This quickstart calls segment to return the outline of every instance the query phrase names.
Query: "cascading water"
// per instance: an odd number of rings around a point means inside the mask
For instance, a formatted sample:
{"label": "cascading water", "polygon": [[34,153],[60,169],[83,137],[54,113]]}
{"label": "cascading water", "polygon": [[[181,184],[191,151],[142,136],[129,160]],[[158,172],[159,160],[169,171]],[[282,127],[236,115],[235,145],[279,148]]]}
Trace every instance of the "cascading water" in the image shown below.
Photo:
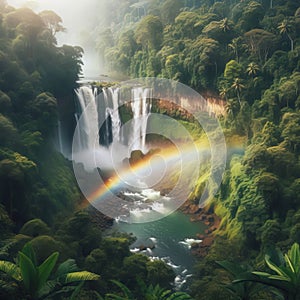
{"label": "cascading water", "polygon": [[[113,165],[111,151],[115,145],[121,160],[117,163],[123,164],[128,151],[139,150],[145,153],[146,149],[146,141],[147,125],[151,110],[152,89],[137,87],[132,88],[132,102],[125,107],[132,110],[132,121],[123,137],[122,130],[126,126],[122,126],[119,110],[122,101],[119,88],[105,88],[99,96],[90,86],[83,86],[76,91],[79,106],[79,110],[75,117],[79,127],[75,139],[80,146],[78,150],[81,154],[72,158],[76,161],[84,162],[86,170],[94,170],[87,165],[86,161],[93,160],[92,167],[95,159],[99,159],[98,168],[106,170],[101,163],[107,163],[109,171]],[[131,220],[138,221],[145,218],[145,214],[164,215],[173,199],[166,195],[161,195],[161,191],[150,188],[146,184],[137,188],[137,183],[131,185],[130,178],[126,181],[114,191],[118,195],[131,200],[125,202],[116,220],[116,225],[119,230],[127,232],[132,232],[138,237],[136,243],[132,245],[132,252],[142,252],[154,259],[161,259],[171,266],[177,274],[175,285],[178,289],[183,288],[185,283],[191,275],[192,266],[194,262],[189,249],[189,243],[195,242],[196,234],[204,230],[195,223],[190,223],[189,218],[182,214],[172,215],[161,222],[137,225],[121,222]],[[127,144],[125,156],[121,154],[122,142]],[[147,245],[147,249],[141,251],[141,245]],[[175,160],[171,160],[169,164],[174,164]],[[155,164],[153,171],[155,177]],[[167,238],[164,232],[168,232]],[[176,250],[170,252],[170,248]],[[135,186],[134,190],[129,188]],[[80,122],[78,119],[81,114]],[[100,140],[95,143],[96,139]]]}
{"label": "cascading water", "polygon": [[[133,100],[131,103],[131,107],[133,115],[131,131],[129,138],[126,139],[121,136],[121,128],[122,126],[119,111],[119,88],[104,88],[102,95],[97,95],[97,89],[93,90],[92,86],[81,86],[76,92],[80,110],[76,116],[76,121],[78,124],[78,116],[80,113],[82,119],[80,124],[78,141],[80,142],[80,147],[76,148],[81,150],[90,149],[90,150],[95,149],[95,146],[102,145],[108,147],[114,142],[121,143],[124,139],[129,141],[129,148],[131,151],[136,150],[140,150],[145,151],[147,123],[148,117],[151,111],[151,106],[150,102],[151,94],[151,90],[147,88],[135,88],[132,90]],[[95,142],[99,132],[99,143],[95,144]]]}
{"label": "cascading water", "polygon": [[131,106],[133,114],[132,131],[130,139],[130,147],[131,151],[136,150],[140,150],[145,151],[146,136],[147,124],[148,118],[151,112],[151,106],[150,102],[151,96],[151,90],[147,88],[146,89],[140,88],[134,88],[132,92],[133,96],[133,101],[131,102]]}
{"label": "cascading water", "polygon": [[93,91],[92,87],[87,86],[83,86],[76,90],[77,98],[80,106],[81,114],[81,125],[79,129],[79,133],[80,137],[79,140],[81,144],[78,148],[82,150],[85,149],[94,149],[95,143],[98,133],[98,114],[96,102],[97,88]]}
{"label": "cascading water", "polygon": [[[118,88],[114,89],[110,88],[107,90],[110,92],[112,100],[112,108],[107,108],[108,113],[111,119],[111,126],[113,141],[115,141],[119,142],[120,140],[120,134],[121,122],[118,108],[119,106],[119,90]],[[104,94],[105,97],[107,97],[107,94]]]}

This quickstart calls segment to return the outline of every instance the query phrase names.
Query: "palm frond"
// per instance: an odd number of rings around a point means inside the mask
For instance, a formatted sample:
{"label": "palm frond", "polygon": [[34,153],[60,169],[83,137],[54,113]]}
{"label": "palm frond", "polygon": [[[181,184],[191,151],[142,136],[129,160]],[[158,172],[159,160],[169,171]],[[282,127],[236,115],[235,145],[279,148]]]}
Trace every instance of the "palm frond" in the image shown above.
{"label": "palm frond", "polygon": [[4,272],[5,273],[14,279],[18,281],[20,281],[22,279],[21,274],[19,267],[15,264],[7,261],[0,261],[0,271]]}
{"label": "palm frond", "polygon": [[59,265],[55,274],[55,277],[59,277],[69,274],[67,273],[75,272],[79,271],[79,269],[74,259],[68,259]]}
{"label": "palm frond", "polygon": [[85,271],[79,271],[77,272],[72,272],[67,274],[64,281],[66,283],[70,283],[78,281],[83,281],[98,280],[100,277],[100,275],[91,272]]}

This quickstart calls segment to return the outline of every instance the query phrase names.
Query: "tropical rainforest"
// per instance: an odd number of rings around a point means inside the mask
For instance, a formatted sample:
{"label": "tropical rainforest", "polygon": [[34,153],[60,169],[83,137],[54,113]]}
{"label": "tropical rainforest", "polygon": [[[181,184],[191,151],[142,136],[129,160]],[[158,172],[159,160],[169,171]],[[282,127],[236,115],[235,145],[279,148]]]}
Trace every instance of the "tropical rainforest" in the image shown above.
{"label": "tropical rainforest", "polygon": [[[152,261],[144,255],[130,253],[129,248],[135,237],[122,233],[105,233],[113,220],[94,213],[92,208],[82,210],[80,204],[84,201],[72,172],[72,163],[56,150],[54,139],[59,116],[69,119],[69,127],[74,129],[74,90],[81,75],[83,50],[80,46],[58,45],[56,35],[64,30],[62,19],[53,11],[34,12],[28,8],[12,8],[4,0],[0,0],[0,258],[0,299],[255,299],[300,299],[300,104],[300,2],[295,0],[151,0],[147,1],[125,0],[107,0],[106,15],[86,38],[86,44],[95,44],[109,74],[118,74],[118,78],[153,77],[168,78],[183,83],[204,94],[208,93],[225,102],[226,114],[219,117],[226,138],[230,143],[227,166],[219,192],[205,209],[219,217],[221,221],[207,255],[197,259],[191,284],[186,292],[174,291],[172,285],[175,275],[172,269],[161,261]],[[190,205],[197,203],[197,193],[188,200]],[[235,152],[235,143],[243,148]]]}

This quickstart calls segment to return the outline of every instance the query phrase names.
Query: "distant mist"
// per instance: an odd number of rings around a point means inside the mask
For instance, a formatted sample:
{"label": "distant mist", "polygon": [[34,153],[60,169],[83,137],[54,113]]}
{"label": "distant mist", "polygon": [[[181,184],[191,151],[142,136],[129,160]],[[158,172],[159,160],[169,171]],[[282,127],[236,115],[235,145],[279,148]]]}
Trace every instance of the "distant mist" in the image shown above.
{"label": "distant mist", "polygon": [[66,44],[80,46],[83,48],[85,53],[83,59],[84,63],[83,72],[85,77],[97,77],[104,72],[103,67],[103,62],[101,62],[96,48],[97,41],[96,40],[97,36],[95,32],[105,18],[106,13],[105,8],[105,4],[108,0],[83,0],[79,1],[69,0],[45,0],[35,1],[13,0],[7,0],[8,4],[18,8],[26,6],[38,13],[39,12],[45,10],[54,10],[63,20],[63,26],[68,30],[64,33],[60,33],[57,35],[58,45]]}

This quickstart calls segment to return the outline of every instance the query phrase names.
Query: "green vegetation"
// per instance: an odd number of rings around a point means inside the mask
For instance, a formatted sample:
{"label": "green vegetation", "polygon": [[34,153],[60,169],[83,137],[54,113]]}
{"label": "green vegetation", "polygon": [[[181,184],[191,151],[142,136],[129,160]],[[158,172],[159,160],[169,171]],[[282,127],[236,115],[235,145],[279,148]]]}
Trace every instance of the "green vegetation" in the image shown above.
{"label": "green vegetation", "polygon": [[71,167],[71,162],[67,160],[56,150],[53,142],[57,131],[58,115],[61,114],[69,120],[74,119],[74,109],[73,96],[81,70],[83,50],[79,47],[57,46],[55,37],[58,32],[64,31],[61,18],[52,11],[43,11],[39,15],[27,8],[15,9],[0,0],[0,176],[0,299],[20,300],[25,299],[99,299],[100,294],[119,292],[118,288],[110,280],[116,280],[125,284],[132,290],[132,294],[137,300],[141,292],[137,287],[137,282],[141,277],[147,286],[160,284],[161,289],[169,290],[174,279],[175,275],[172,269],[162,262],[152,262],[146,256],[130,254],[129,246],[133,241],[132,237],[125,235],[103,237],[103,229],[110,225],[112,221],[99,213],[96,217],[101,226],[92,218],[93,211],[82,211],[78,208],[83,199],[77,186]]}
{"label": "green vegetation", "polygon": [[100,276],[91,272],[83,271],[76,271],[77,267],[73,260],[68,260],[58,266],[57,270],[50,282],[50,276],[56,264],[59,254],[58,252],[55,252],[51,255],[39,265],[37,265],[37,259],[31,243],[27,243],[19,253],[18,252],[17,265],[8,261],[0,261],[0,270],[8,275],[20,284],[20,289],[25,288],[24,295],[28,295],[30,299],[42,299],[47,298],[49,294],[54,293],[56,289],[61,288],[65,285],[74,282],[92,280],[98,280]]}
{"label": "green vegetation", "polygon": [[[198,299],[281,299],[272,289],[258,287],[249,282],[233,285],[231,290],[223,286],[225,272],[216,266],[215,261],[228,260],[238,262],[246,267],[238,271],[260,269],[264,262],[264,253],[275,247],[286,249],[295,242],[299,242],[299,214],[300,210],[299,185],[299,148],[300,120],[299,116],[300,78],[299,54],[300,50],[300,24],[299,3],[295,1],[258,1],[251,0],[241,1],[223,0],[179,1],[145,1],[138,13],[125,3],[113,18],[119,26],[110,27],[110,22],[104,22],[99,37],[110,31],[110,39],[102,39],[100,50],[106,59],[108,71],[120,72],[131,77],[155,76],[168,78],[182,82],[203,93],[209,92],[225,101],[227,114],[220,119],[229,147],[228,166],[219,192],[207,208],[221,217],[221,225],[215,233],[215,240],[207,256],[196,265],[194,278],[191,288],[192,295]],[[199,179],[196,190],[190,195],[190,202],[198,203],[206,177],[204,173]],[[110,1],[112,6],[118,1]]]}
{"label": "green vegetation", "polygon": [[[196,299],[283,299],[299,299],[299,250],[300,236],[300,62],[300,4],[293,0],[222,0],[171,0],[131,1],[107,0],[107,13],[96,31],[91,29],[91,36],[99,39],[97,47],[105,60],[108,71],[131,77],[155,76],[168,78],[182,82],[203,93],[208,92],[225,101],[227,114],[219,118],[230,146],[227,167],[220,190],[207,209],[216,213],[221,219],[220,227],[214,233],[214,241],[207,256],[197,262],[189,292]],[[174,298],[170,284],[174,278],[173,270],[161,262],[152,262],[146,256],[130,254],[131,237],[121,235],[105,236],[102,229],[93,222],[89,212],[76,210],[82,199],[67,160],[54,150],[53,141],[59,111],[70,119],[73,113],[72,94],[81,71],[82,48],[65,45],[57,47],[55,34],[64,30],[61,19],[54,12],[46,11],[37,14],[27,8],[15,9],[0,1],[0,253],[1,262],[0,285],[0,299],[25,299],[27,295],[36,299],[58,270],[56,262],[67,269],[78,263],[79,268],[100,275],[102,279],[75,286],[56,281],[55,292],[49,299],[63,299],[63,294],[79,299],[101,299],[99,295],[116,299],[148,299]],[[190,196],[191,203],[197,203],[207,177],[203,173],[196,184],[196,189]],[[201,132],[189,122],[188,117],[180,121],[185,127],[192,130],[193,139],[201,139]],[[263,256],[276,248],[288,253],[282,261],[282,255]],[[130,119],[130,114],[124,106],[123,120]],[[35,250],[36,262],[29,250],[27,242]],[[88,273],[74,273],[82,281]],[[167,113],[163,108],[155,107],[158,113]],[[141,289],[140,277],[146,285]],[[166,127],[166,132],[172,133],[172,128]],[[265,270],[265,261],[271,270]],[[182,118],[174,112],[174,118]]]}
{"label": "green vegetation", "polygon": [[234,263],[226,261],[218,262],[218,264],[233,275],[235,276],[234,281],[226,286],[229,289],[240,299],[251,299],[251,294],[257,295],[258,291],[262,290],[264,286],[269,286],[274,288],[278,291],[272,290],[273,294],[279,296],[281,293],[284,299],[293,300],[299,299],[299,284],[300,258],[299,243],[294,243],[288,253],[284,255],[279,250],[270,252],[271,253],[265,256],[265,261],[269,269],[274,273],[270,273],[258,271],[252,271],[246,270]]}

